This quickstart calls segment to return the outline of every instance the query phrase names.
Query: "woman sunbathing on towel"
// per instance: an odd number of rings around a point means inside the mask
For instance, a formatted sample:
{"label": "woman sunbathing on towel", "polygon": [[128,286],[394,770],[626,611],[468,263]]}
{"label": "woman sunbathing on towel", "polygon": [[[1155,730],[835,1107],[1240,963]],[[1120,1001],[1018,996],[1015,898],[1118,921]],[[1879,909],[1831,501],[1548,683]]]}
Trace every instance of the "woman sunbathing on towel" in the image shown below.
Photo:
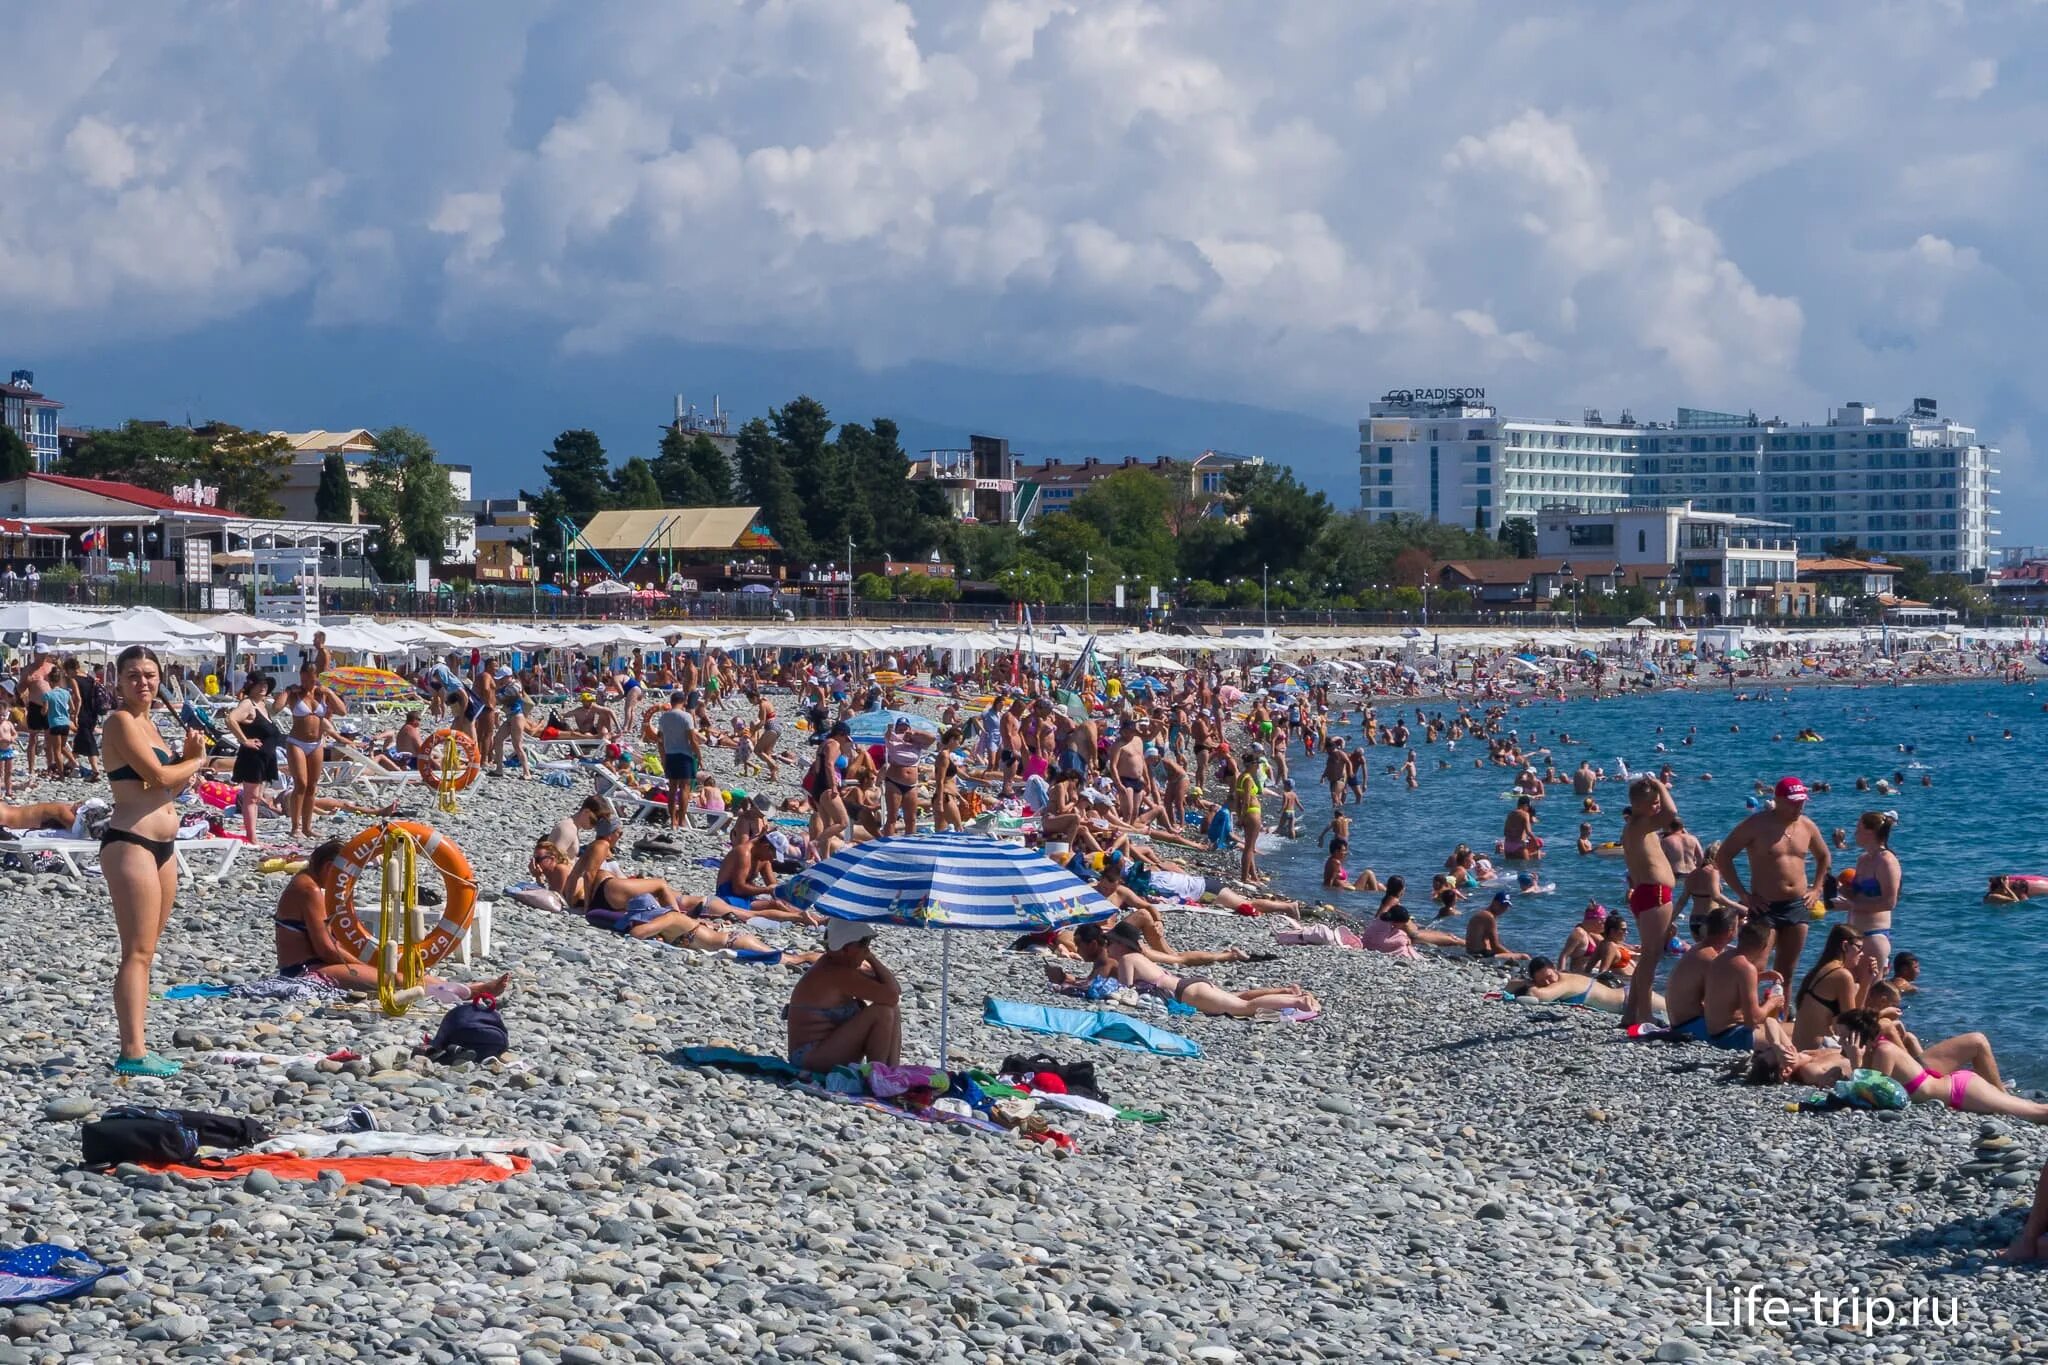
{"label": "woman sunbathing on towel", "polygon": [[[378,990],[378,968],[355,959],[337,940],[329,929],[324,877],[344,847],[342,841],[330,839],[317,846],[309,856],[305,868],[290,878],[283,891],[273,918],[278,975],[285,978],[318,977],[335,986],[366,994]],[[453,986],[466,1000],[484,996],[502,999],[510,980],[509,973],[483,984],[463,985],[428,976],[420,982],[421,987]]]}
{"label": "woman sunbathing on towel", "polygon": [[1096,884],[1097,892],[1123,912],[1117,922],[1133,926],[1144,940],[1144,951],[1153,961],[1172,966],[1201,966],[1249,960],[1249,953],[1243,949],[1175,951],[1166,941],[1159,911],[1151,903],[1122,882],[1119,865],[1114,860],[1106,862]]}
{"label": "woman sunbathing on towel", "polygon": [[617,932],[643,939],[657,939],[703,951],[734,950],[772,953],[771,946],[748,932],[713,928],[700,915],[707,898],[683,896],[661,878],[631,877],[605,870],[604,864],[611,859],[618,832],[595,834],[572,865],[565,862],[553,844],[545,840],[536,845],[531,868],[537,879],[561,896],[568,907],[609,925]]}
{"label": "woman sunbathing on towel", "polygon": [[[1575,1005],[1620,1014],[1626,1004],[1627,988],[1610,986],[1585,974],[1561,972],[1546,958],[1531,959],[1527,976],[1509,981],[1503,988],[1504,995],[1528,1002]],[[1666,1008],[1662,996],[1654,996],[1652,1009],[1660,1013]]]}
{"label": "woman sunbathing on towel", "polygon": [[[1879,1071],[1900,1082],[1913,1102],[1944,1104],[1951,1109],[1973,1113],[2008,1116],[2039,1124],[2048,1122],[2048,1104],[2025,1100],[2008,1092],[1996,1080],[1995,1062],[1988,1063],[1988,1076],[1969,1066],[1943,1062],[1933,1055],[1941,1045],[1928,1050],[1928,1060],[1944,1068],[1937,1072],[1903,1047],[1884,1036],[1881,1018],[1870,1010],[1846,1010],[1835,1023],[1841,1041],[1841,1053],[1850,1065]],[[1989,1062],[1988,1043],[1980,1055]]]}
{"label": "woman sunbathing on towel", "polygon": [[1077,932],[1076,946],[1095,966],[1097,974],[1112,975],[1124,986],[1192,1006],[1204,1015],[1242,1017],[1293,1010],[1306,1014],[1320,1013],[1320,1004],[1313,995],[1297,984],[1237,991],[1226,990],[1202,978],[1170,972],[1145,955],[1143,938],[1135,927],[1121,923],[1098,937]]}

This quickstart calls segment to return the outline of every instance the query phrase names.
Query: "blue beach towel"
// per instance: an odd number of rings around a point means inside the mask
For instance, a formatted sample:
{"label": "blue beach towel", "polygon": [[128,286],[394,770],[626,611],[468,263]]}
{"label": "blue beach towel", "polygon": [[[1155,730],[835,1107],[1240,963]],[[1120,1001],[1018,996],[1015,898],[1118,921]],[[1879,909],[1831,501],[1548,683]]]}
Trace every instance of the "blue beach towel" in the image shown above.
{"label": "blue beach towel", "polygon": [[752,1073],[774,1078],[795,1079],[805,1074],[786,1060],[769,1054],[752,1054],[722,1046],[693,1046],[680,1048],[672,1056],[672,1060],[681,1065],[695,1066],[742,1073]]}
{"label": "blue beach towel", "polygon": [[86,1253],[51,1244],[39,1243],[16,1248],[0,1249],[0,1305],[59,1301],[81,1294],[106,1275],[114,1273],[120,1268],[107,1266]]}
{"label": "blue beach towel", "polygon": [[211,983],[190,983],[171,986],[162,995],[167,1000],[176,1000],[226,998],[231,994],[230,988],[225,985]]}
{"label": "blue beach towel", "polygon": [[1130,1050],[1175,1057],[1196,1057],[1202,1055],[1199,1046],[1189,1038],[1155,1027],[1139,1019],[1118,1012],[1070,1009],[989,997],[985,1001],[983,1022],[989,1025],[1094,1041]]}

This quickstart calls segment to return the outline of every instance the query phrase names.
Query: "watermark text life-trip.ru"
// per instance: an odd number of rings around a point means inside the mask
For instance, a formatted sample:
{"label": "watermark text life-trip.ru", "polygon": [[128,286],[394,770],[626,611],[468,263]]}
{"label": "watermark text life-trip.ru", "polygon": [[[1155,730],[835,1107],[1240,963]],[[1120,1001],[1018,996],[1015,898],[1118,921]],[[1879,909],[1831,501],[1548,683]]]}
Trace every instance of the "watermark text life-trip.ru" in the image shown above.
{"label": "watermark text life-trip.ru", "polygon": [[1703,1322],[1706,1327],[1742,1330],[1771,1329],[1837,1328],[1872,1335],[1888,1332],[1954,1328],[1959,1318],[1959,1302],[1954,1296],[1894,1297],[1853,1292],[1838,1294],[1818,1291],[1805,1295],[1786,1295],[1755,1284],[1732,1290],[1707,1289]]}

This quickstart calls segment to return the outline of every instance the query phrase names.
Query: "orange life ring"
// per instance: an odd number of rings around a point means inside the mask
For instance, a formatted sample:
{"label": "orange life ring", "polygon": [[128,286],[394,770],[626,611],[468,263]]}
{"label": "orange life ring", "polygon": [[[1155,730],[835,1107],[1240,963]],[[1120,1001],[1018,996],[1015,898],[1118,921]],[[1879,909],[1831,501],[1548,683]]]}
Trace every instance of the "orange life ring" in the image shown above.
{"label": "orange life ring", "polygon": [[354,888],[362,872],[381,859],[386,828],[406,832],[441,874],[445,897],[440,920],[431,927],[420,943],[422,965],[431,965],[445,958],[468,933],[478,896],[472,867],[460,849],[437,830],[418,822],[394,821],[386,825],[372,825],[351,838],[329,868],[323,883],[328,909],[328,925],[336,940],[357,960],[373,964],[378,939],[360,920],[354,905]]}
{"label": "orange life ring", "polygon": [[462,753],[465,763],[464,769],[453,781],[453,790],[465,790],[475,783],[481,775],[481,751],[475,739],[466,733],[449,728],[436,730],[429,738],[426,750],[428,767],[427,776],[429,783],[439,789],[446,766],[444,743],[454,743]]}

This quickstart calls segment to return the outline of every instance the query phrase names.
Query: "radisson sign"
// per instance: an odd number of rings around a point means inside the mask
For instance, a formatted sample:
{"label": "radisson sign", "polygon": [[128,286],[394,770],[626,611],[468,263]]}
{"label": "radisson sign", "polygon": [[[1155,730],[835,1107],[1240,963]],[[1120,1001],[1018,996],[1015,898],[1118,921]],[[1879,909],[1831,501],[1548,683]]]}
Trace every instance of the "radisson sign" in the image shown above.
{"label": "radisson sign", "polygon": [[1416,405],[1444,405],[1462,403],[1485,403],[1486,390],[1481,387],[1456,387],[1452,388],[1430,388],[1396,389],[1388,391],[1380,401],[1389,404]]}

